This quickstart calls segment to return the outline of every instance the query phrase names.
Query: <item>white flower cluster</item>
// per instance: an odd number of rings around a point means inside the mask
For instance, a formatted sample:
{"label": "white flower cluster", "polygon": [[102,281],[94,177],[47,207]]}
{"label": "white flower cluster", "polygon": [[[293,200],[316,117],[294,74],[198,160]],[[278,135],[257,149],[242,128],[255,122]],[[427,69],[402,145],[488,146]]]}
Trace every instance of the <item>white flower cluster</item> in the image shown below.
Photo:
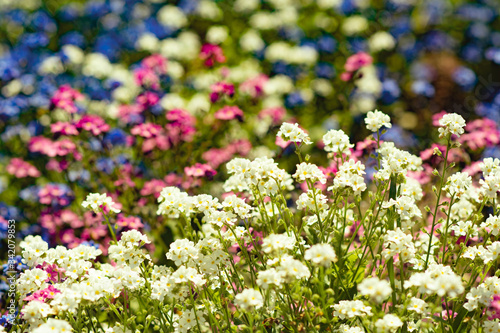
{"label": "white flower cluster", "polygon": [[339,169],[335,176],[333,185],[327,189],[331,191],[346,188],[351,188],[355,195],[359,195],[366,190],[366,184],[363,176],[365,173],[365,166],[359,161],[355,162],[352,158],[339,167]]}
{"label": "white flower cluster", "polygon": [[445,186],[444,189],[448,194],[451,197],[459,198],[467,192],[472,185],[472,178],[467,173],[463,172],[457,172],[449,177]]}
{"label": "white flower cluster", "polygon": [[441,126],[438,130],[441,137],[446,137],[449,135],[454,135],[459,136],[464,133],[464,128],[466,124],[463,117],[455,113],[445,114],[439,121],[439,125]]}
{"label": "white flower cluster", "polygon": [[422,159],[413,155],[406,151],[396,148],[392,142],[383,142],[377,152],[382,155],[382,167],[375,175],[376,178],[384,180],[388,180],[392,176],[402,176],[406,177],[407,171],[418,171],[422,169]]}
{"label": "white flower cluster", "polygon": [[381,112],[382,111],[374,110],[376,111],[371,111],[367,113],[367,118],[366,116],[365,121],[367,129],[373,132],[377,132],[378,130],[384,126],[388,128],[392,128],[391,120],[389,116]]}
{"label": "white flower cluster", "polygon": [[264,157],[258,158],[252,161],[241,158],[236,158],[232,160],[226,165],[228,173],[232,175],[224,184],[224,191],[235,191],[240,192],[247,191],[251,192],[256,188],[264,195],[272,195],[276,194],[281,190],[287,189],[288,190],[293,189],[293,180],[290,174],[282,169],[278,168],[277,164],[273,159]]}
{"label": "white flower cluster", "polygon": [[500,159],[496,158],[485,158],[480,165],[481,171],[482,169],[484,179],[482,179],[478,182],[480,182],[482,191],[485,197],[489,199],[496,199],[497,195],[500,190]]}
{"label": "white flower cluster", "polygon": [[105,194],[91,193],[87,195],[86,200],[82,203],[82,207],[92,209],[96,213],[102,212],[103,207],[108,207],[106,208],[115,213],[119,213],[120,209],[116,208],[116,204],[113,202],[111,197],[109,197]]}
{"label": "white flower cluster", "polygon": [[291,142],[310,144],[312,143],[308,135],[305,131],[301,129],[297,123],[293,124],[284,122],[281,126],[276,136],[280,137],[286,141],[293,141]]}
{"label": "white flower cluster", "polygon": [[331,263],[337,261],[337,257],[335,252],[333,248],[330,244],[315,244],[305,251],[304,259],[310,261],[314,264],[319,266],[319,265],[327,267],[331,265]]}
{"label": "white flower cluster", "polygon": [[383,208],[387,208],[394,207],[397,213],[400,217],[402,222],[402,226],[403,230],[407,230],[413,226],[412,220],[416,217],[421,218],[422,214],[420,210],[416,204],[414,198],[405,195],[401,195],[395,199],[391,199],[387,202],[384,202],[382,205]]}
{"label": "white flower cluster", "polygon": [[407,289],[413,287],[418,287],[418,291],[421,293],[432,294],[437,294],[438,296],[442,296],[446,295],[453,298],[463,293],[465,289],[463,286],[461,277],[456,274],[449,266],[444,266],[440,264],[431,264],[425,272],[413,274],[404,284],[404,288]]}
{"label": "white flower cluster", "polygon": [[357,317],[372,316],[371,307],[365,305],[362,301],[358,300],[352,301],[341,301],[337,304],[333,305],[334,311],[334,315],[341,319],[352,318]]}
{"label": "white flower cluster", "polygon": [[323,137],[323,142],[325,146],[324,149],[328,152],[332,152],[341,155],[343,154],[350,155],[350,148],[354,147],[354,145],[350,143],[349,137],[341,130],[329,130]]}
{"label": "white flower cluster", "polygon": [[297,169],[293,177],[300,182],[304,182],[308,180],[313,183],[318,182],[325,184],[326,182],[326,177],[322,171],[314,164],[304,162],[298,165],[297,164]]}
{"label": "white flower cluster", "polygon": [[394,230],[388,230],[384,238],[384,249],[382,253],[383,257],[387,259],[399,254],[399,259],[406,263],[410,261],[415,258],[416,248],[415,250],[415,245],[412,240],[412,234],[405,234],[399,227]]}
{"label": "white flower cluster", "polygon": [[365,296],[369,296],[371,299],[377,303],[381,303],[385,300],[390,296],[392,292],[392,288],[390,287],[390,283],[384,280],[381,280],[377,277],[372,277],[363,280],[359,285],[358,283],[358,289],[361,295]]}

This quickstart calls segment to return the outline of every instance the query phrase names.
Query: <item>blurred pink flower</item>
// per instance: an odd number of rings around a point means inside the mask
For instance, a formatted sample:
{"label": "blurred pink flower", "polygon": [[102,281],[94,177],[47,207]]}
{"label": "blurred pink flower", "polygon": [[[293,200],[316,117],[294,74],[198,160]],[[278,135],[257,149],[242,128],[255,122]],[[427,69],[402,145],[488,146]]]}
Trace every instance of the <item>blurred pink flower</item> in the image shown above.
{"label": "blurred pink flower", "polygon": [[236,106],[225,106],[217,111],[214,115],[216,119],[223,120],[228,120],[235,119],[242,120],[243,116],[243,111]]}
{"label": "blurred pink flower", "polygon": [[12,158],[6,168],[6,170],[9,174],[13,175],[17,178],[34,177],[39,177],[41,174],[38,169],[29,163],[24,161],[20,158]]}
{"label": "blurred pink flower", "polygon": [[217,63],[223,63],[226,61],[226,57],[224,56],[222,48],[220,46],[211,44],[204,44],[201,49],[199,57],[204,61],[205,66],[210,67],[214,66],[216,62]]}

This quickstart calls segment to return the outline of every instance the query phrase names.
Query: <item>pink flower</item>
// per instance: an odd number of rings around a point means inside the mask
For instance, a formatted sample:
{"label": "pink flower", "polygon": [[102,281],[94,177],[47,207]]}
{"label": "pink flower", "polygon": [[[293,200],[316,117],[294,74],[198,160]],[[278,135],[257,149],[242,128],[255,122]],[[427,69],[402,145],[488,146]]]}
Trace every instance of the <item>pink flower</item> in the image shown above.
{"label": "pink flower", "polygon": [[271,108],[267,108],[260,111],[258,115],[259,118],[262,119],[266,117],[270,117],[272,119],[273,125],[276,125],[281,124],[283,119],[286,114],[286,110],[284,108],[280,107],[273,107]]}
{"label": "pink flower", "polygon": [[74,158],[78,160],[81,159],[81,154],[77,151],[75,143],[68,139],[64,139],[59,141],[53,141],[47,138],[43,137],[32,137],[28,145],[28,149],[32,152],[37,152],[46,155],[50,157],[61,156],[65,156],[73,153]]}
{"label": "pink flower", "polygon": [[38,191],[39,203],[49,205],[56,204],[62,206],[66,206],[70,203],[70,199],[68,196],[68,192],[63,189],[57,184],[47,184]]}
{"label": "pink flower", "polygon": [[176,145],[183,141],[188,142],[192,141],[194,134],[196,130],[194,126],[196,123],[196,118],[190,114],[186,111],[179,109],[174,109],[169,111],[166,115],[166,117],[169,122],[166,126],[168,137],[172,145]]}
{"label": "pink flower", "polygon": [[106,123],[104,119],[96,115],[85,115],[75,124],[77,128],[87,131],[89,131],[94,135],[96,136],[104,132],[107,132],[110,128],[110,126]]}
{"label": "pink flower", "polygon": [[9,174],[13,175],[17,178],[34,177],[39,177],[41,174],[38,169],[29,163],[24,161],[20,158],[12,158],[6,168],[6,170]]}
{"label": "pink flower", "polygon": [[214,103],[218,101],[222,96],[226,95],[230,97],[233,97],[235,92],[234,85],[223,81],[213,84],[211,87],[210,99],[212,103]]}
{"label": "pink flower", "polygon": [[51,124],[51,132],[55,134],[70,135],[78,135],[79,133],[75,125],[72,124],[67,122],[60,122],[60,121],[53,124]]}
{"label": "pink flower", "polygon": [[137,104],[143,108],[143,110],[145,110],[157,104],[158,104],[159,100],[160,100],[158,95],[152,92],[148,91],[139,95],[136,99]]}
{"label": "pink flower", "polygon": [[142,86],[153,89],[158,90],[160,87],[160,80],[156,73],[151,69],[149,68],[141,68],[143,67],[136,69],[134,72],[134,78],[135,82],[138,86]]}
{"label": "pink flower", "polygon": [[242,92],[247,94],[255,98],[262,96],[264,92],[264,87],[265,83],[269,80],[268,76],[264,74],[259,74],[259,75],[253,78],[249,79],[245,81],[239,86],[239,90]]}
{"label": "pink flower", "polygon": [[211,166],[215,169],[220,165],[224,163],[229,161],[236,153],[243,157],[247,155],[250,151],[252,147],[251,143],[247,140],[242,139],[233,142],[223,148],[213,148],[207,151],[202,154],[202,158]]}
{"label": "pink flower", "polygon": [[49,170],[59,172],[61,172],[67,169],[69,165],[69,162],[66,160],[58,161],[55,159],[50,159],[48,163],[46,165],[46,169]]}
{"label": "pink flower", "polygon": [[131,229],[138,229],[143,227],[144,226],[139,217],[133,216],[126,217],[120,214],[118,217],[116,222],[119,226],[124,227]]}
{"label": "pink flower", "polygon": [[286,141],[282,138],[280,136],[276,136],[275,143],[275,144],[283,149],[284,149],[289,146],[292,142],[290,141]]}
{"label": "pink flower", "polygon": [[50,285],[46,288],[41,290],[38,290],[31,295],[23,299],[23,300],[27,302],[32,301],[36,301],[45,302],[46,299],[50,299],[54,298],[56,294],[61,293],[61,291],[57,289],[52,285]]}
{"label": "pink flower", "polygon": [[187,176],[198,177],[206,177],[210,178],[217,174],[217,173],[212,167],[207,164],[203,164],[197,163],[193,166],[184,168],[184,171]]}
{"label": "pink flower", "polygon": [[158,54],[154,54],[145,58],[141,61],[141,66],[152,70],[158,74],[166,74],[167,72],[167,59],[162,56],[163,55]]}
{"label": "pink flower", "polygon": [[199,54],[200,59],[204,60],[205,62],[204,61],[205,66],[210,67],[214,66],[216,62],[217,63],[223,63],[227,60],[226,59],[223,53],[222,48],[217,45],[209,44],[204,44],[201,49],[200,56]]}
{"label": "pink flower", "polygon": [[166,182],[160,179],[152,179],[154,180],[147,181],[143,186],[140,192],[141,196],[154,195],[157,199],[160,195],[161,190],[168,185]]}
{"label": "pink flower", "polygon": [[467,124],[465,128],[468,133],[463,134],[458,140],[460,143],[468,145],[470,149],[475,150],[489,146],[494,146],[500,144],[500,132],[497,128],[496,123],[489,119],[485,118],[475,120]]}
{"label": "pink flower", "polygon": [[124,121],[128,123],[130,122],[132,123],[136,123],[140,122],[141,118],[141,115],[144,110],[143,106],[135,104],[131,104],[133,105],[120,105],[118,108],[118,117]]}
{"label": "pink flower", "polygon": [[351,80],[353,73],[357,71],[361,68],[369,65],[373,63],[373,58],[368,54],[364,52],[359,52],[350,56],[346,61],[344,66],[345,72],[341,74],[341,80],[346,81]]}
{"label": "pink flower", "polygon": [[133,135],[140,136],[146,138],[150,138],[155,137],[163,132],[163,128],[159,125],[151,123],[145,123],[137,125],[136,126],[132,128],[131,133]]}
{"label": "pink flower", "polygon": [[488,308],[488,312],[490,316],[489,316],[488,320],[492,320],[499,319],[500,317],[500,295],[493,295],[493,299],[492,299]]}
{"label": "pink flower", "polygon": [[432,122],[433,126],[438,127],[440,126],[439,122],[442,117],[448,113],[444,110],[438,113],[433,115],[432,118]]}
{"label": "pink flower", "polygon": [[348,72],[354,72],[365,66],[372,64],[373,60],[373,58],[368,54],[364,52],[358,52],[348,58],[344,66],[344,69]]}
{"label": "pink flower", "polygon": [[73,89],[68,85],[63,85],[57,90],[51,100],[51,104],[52,104],[54,108],[59,108],[69,113],[76,113],[78,110],[74,102],[79,100],[83,100],[84,96],[78,91]]}
{"label": "pink flower", "polygon": [[216,119],[222,120],[226,120],[237,119],[241,121],[243,117],[243,111],[236,106],[225,106],[217,111],[214,115]]}

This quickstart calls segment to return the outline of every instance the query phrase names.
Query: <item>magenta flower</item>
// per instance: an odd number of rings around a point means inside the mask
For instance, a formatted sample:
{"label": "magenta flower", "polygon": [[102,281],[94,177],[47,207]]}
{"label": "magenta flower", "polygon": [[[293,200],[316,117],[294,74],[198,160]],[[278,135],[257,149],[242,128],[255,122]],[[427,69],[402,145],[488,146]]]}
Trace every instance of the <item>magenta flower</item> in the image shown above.
{"label": "magenta flower", "polygon": [[184,171],[187,176],[196,177],[212,177],[218,173],[212,168],[212,167],[207,164],[196,163],[194,166],[184,168]]}
{"label": "magenta flower", "polygon": [[126,217],[120,214],[118,217],[116,222],[119,226],[124,227],[131,229],[138,229],[143,227],[144,226],[141,221],[139,217],[133,216]]}
{"label": "magenta flower", "polygon": [[87,131],[91,132],[92,134],[96,136],[104,132],[107,132],[110,128],[110,126],[106,123],[104,119],[96,115],[85,115],[75,124],[77,128]]}
{"label": "magenta flower", "polygon": [[160,75],[168,73],[167,72],[167,59],[162,56],[163,55],[158,54],[154,54],[145,58],[141,61],[141,66],[148,69],[152,70],[156,73]]}
{"label": "magenta flower", "polygon": [[222,120],[226,120],[237,119],[241,121],[243,117],[243,111],[236,106],[225,106],[217,111],[214,115],[216,119]]}
{"label": "magenta flower", "polygon": [[199,54],[200,59],[204,60],[205,62],[204,61],[205,66],[210,67],[214,66],[216,62],[217,63],[223,63],[226,61],[226,57],[224,55],[221,47],[217,45],[209,44],[204,44],[201,49],[200,56]]}
{"label": "magenta flower", "polygon": [[196,122],[196,118],[190,114],[186,111],[179,109],[173,109],[166,114],[166,117],[169,122],[166,126],[168,137],[173,146],[183,142],[191,142],[196,131],[195,126]]}
{"label": "magenta flower", "polygon": [[52,104],[54,108],[59,108],[69,113],[76,113],[78,110],[74,102],[79,100],[83,100],[84,96],[78,91],[73,89],[68,85],[63,85],[57,90],[51,100],[51,104]]}
{"label": "magenta flower", "polygon": [[144,123],[135,126],[132,128],[131,133],[133,135],[140,136],[144,138],[150,138],[155,137],[162,133],[163,132],[163,128],[159,125],[151,123]]}
{"label": "magenta flower", "polygon": [[212,103],[214,103],[218,101],[221,97],[225,95],[229,97],[233,97],[235,92],[235,90],[234,85],[223,81],[213,84],[211,87],[210,99]]}
{"label": "magenta flower", "polygon": [[141,196],[154,195],[157,199],[160,195],[161,190],[168,185],[166,182],[160,179],[152,179],[154,180],[147,181],[143,186],[140,192]]}
{"label": "magenta flower", "polygon": [[359,52],[350,56],[346,61],[344,68],[346,72],[342,73],[340,78],[344,81],[347,81],[351,79],[354,73],[363,67],[372,64],[373,58],[368,54],[364,52]]}
{"label": "magenta flower", "polygon": [[160,80],[156,73],[151,69],[149,68],[141,68],[143,67],[136,69],[134,72],[134,78],[135,82],[138,86],[142,86],[156,90],[160,89]]}
{"label": "magenta flower", "polygon": [[160,99],[158,95],[152,92],[148,91],[139,95],[136,100],[137,104],[144,110],[145,110],[157,104],[159,104],[158,103]]}
{"label": "magenta flower", "polygon": [[254,98],[261,97],[264,93],[264,87],[265,83],[269,80],[268,76],[264,74],[259,74],[259,75],[253,78],[249,79],[245,81],[239,86],[239,90],[242,92],[251,96]]}
{"label": "magenta flower", "polygon": [[72,135],[78,135],[79,133],[75,125],[72,124],[67,122],[60,122],[60,121],[53,124],[51,124],[51,131],[53,134]]}
{"label": "magenta flower", "polygon": [[39,177],[41,174],[38,169],[29,163],[24,161],[20,158],[12,158],[6,168],[6,170],[9,174],[13,175],[17,178],[34,177]]}
{"label": "magenta flower", "polygon": [[267,108],[260,111],[258,115],[259,118],[262,119],[266,117],[270,117],[272,120],[273,125],[277,125],[281,124],[283,119],[286,114],[286,110],[284,108],[280,107],[273,107],[271,108]]}

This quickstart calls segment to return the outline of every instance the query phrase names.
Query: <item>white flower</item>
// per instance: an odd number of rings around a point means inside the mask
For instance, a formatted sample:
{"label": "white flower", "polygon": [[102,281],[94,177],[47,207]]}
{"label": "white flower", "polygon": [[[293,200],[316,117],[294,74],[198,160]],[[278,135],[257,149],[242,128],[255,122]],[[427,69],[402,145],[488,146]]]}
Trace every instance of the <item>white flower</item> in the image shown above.
{"label": "white flower", "polygon": [[111,197],[109,197],[105,194],[93,193],[91,193],[87,195],[86,200],[82,203],[82,207],[87,208],[91,207],[90,208],[96,213],[102,212],[101,211],[102,207],[106,207],[111,211],[115,213],[119,213],[120,211],[119,209],[115,208],[115,203],[113,202]]}
{"label": "white flower", "polygon": [[340,319],[353,318],[357,316],[370,316],[372,315],[370,306],[365,306],[364,302],[357,300],[352,301],[341,301],[337,304],[333,305],[334,310],[334,316],[338,316]]}
{"label": "white flower", "polygon": [[262,248],[265,253],[271,253],[282,252],[287,250],[291,250],[295,247],[296,241],[294,237],[290,237],[284,234],[271,234],[264,238],[262,245]]}
{"label": "white flower", "polygon": [[290,141],[300,143],[302,142],[306,144],[310,144],[312,143],[309,137],[306,132],[299,127],[297,123],[295,124],[287,123],[283,123],[280,128],[280,129],[277,134],[277,136],[281,137],[282,139],[286,141]]}
{"label": "white flower", "polygon": [[488,228],[493,236],[498,236],[500,232],[500,216],[498,216],[490,215],[486,220],[485,222],[481,223],[480,228],[484,229]]}
{"label": "white flower", "polygon": [[365,121],[367,129],[373,132],[377,132],[380,128],[384,126],[388,128],[392,127],[389,116],[381,112],[382,111],[374,110],[376,111],[371,111],[367,113],[367,118],[366,116]]}
{"label": "white flower", "polygon": [[260,309],[263,305],[263,299],[261,293],[254,289],[244,289],[243,291],[235,296],[235,304],[243,310],[246,311],[250,311],[254,309]]}
{"label": "white flower", "polygon": [[334,250],[330,244],[315,244],[305,252],[304,259],[312,262],[317,265],[321,265],[327,267],[333,262],[337,261],[337,257]]}
{"label": "white flower", "polygon": [[349,137],[341,130],[329,130],[323,137],[323,141],[325,145],[324,149],[328,152],[333,152],[339,154],[351,154],[349,149],[355,146],[350,144]]}
{"label": "white flower", "polygon": [[369,46],[371,52],[378,52],[384,50],[390,50],[394,48],[395,46],[395,41],[394,37],[390,34],[384,31],[378,31],[370,37],[368,42]]}
{"label": "white flower", "polygon": [[68,333],[72,331],[73,330],[71,325],[66,321],[52,318],[49,318],[46,323],[43,324],[32,331],[34,333]]}
{"label": "white flower", "polygon": [[417,313],[422,314],[425,310],[427,306],[427,304],[424,300],[414,297],[412,297],[410,301],[410,303],[407,308],[409,311],[413,311]]}
{"label": "white flower", "polygon": [[327,183],[326,182],[326,178],[323,172],[314,164],[302,162],[301,164],[297,165],[297,169],[295,174],[292,176],[300,182],[304,182],[308,179],[313,183],[318,181],[323,184]]}
{"label": "white flower", "polygon": [[456,198],[460,198],[470,188],[472,184],[472,178],[467,173],[463,172],[457,172],[449,177],[446,185],[444,189],[450,197],[455,196]]}
{"label": "white flower", "polygon": [[392,289],[389,282],[380,279],[376,277],[372,277],[363,280],[358,286],[358,289],[361,295],[368,296],[373,300],[378,303],[382,303],[392,293]]}
{"label": "white flower", "polygon": [[382,319],[378,319],[375,324],[376,329],[377,327],[377,332],[393,332],[397,331],[397,329],[403,326],[403,323],[400,318],[392,314],[386,314]]}
{"label": "white flower", "polygon": [[438,130],[440,134],[440,137],[445,137],[451,134],[454,135],[459,136],[464,133],[464,128],[466,123],[463,117],[455,113],[445,114],[439,121],[439,125],[441,126]]}

